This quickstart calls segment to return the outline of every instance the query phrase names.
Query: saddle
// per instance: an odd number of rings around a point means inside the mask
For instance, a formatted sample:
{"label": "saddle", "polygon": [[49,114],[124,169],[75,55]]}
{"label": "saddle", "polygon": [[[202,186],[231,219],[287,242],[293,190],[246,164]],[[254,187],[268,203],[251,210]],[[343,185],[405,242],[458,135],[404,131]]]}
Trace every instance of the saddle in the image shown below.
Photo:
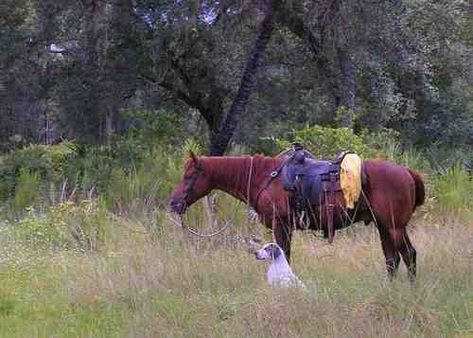
{"label": "saddle", "polygon": [[283,186],[285,190],[293,193],[296,201],[296,210],[300,212],[307,207],[319,206],[325,203],[328,193],[341,191],[340,180],[340,164],[344,157],[339,158],[335,161],[323,161],[317,160],[305,151],[301,150],[296,150],[293,155],[288,160],[282,170],[282,174]]}
{"label": "saddle", "polygon": [[[288,149],[278,156],[285,157],[278,167],[267,176],[260,187],[256,195],[255,200],[257,201],[260,195],[276,177],[281,177],[283,188],[290,193],[290,202],[294,211],[298,214],[304,216],[305,211],[313,211],[315,207],[319,207],[319,217],[325,221],[327,226],[323,229],[324,233],[324,237],[328,238],[328,242],[332,243],[335,231],[334,226],[334,211],[337,200],[337,194],[342,191],[340,180],[341,165],[345,157],[350,152],[342,152],[332,161],[317,160],[314,155],[304,149],[300,143],[296,142],[293,147]],[[365,174],[361,172],[361,184],[363,185],[366,180]]]}
{"label": "saddle", "polygon": [[342,153],[333,161],[324,161],[316,160],[315,156],[303,148],[300,143],[296,142],[291,149],[287,150],[282,154],[287,157],[265,180],[257,193],[256,200],[260,194],[270,183],[276,177],[281,176],[284,189],[291,193],[291,203],[296,213],[300,214],[306,210],[313,210],[313,207],[324,206],[325,215],[322,215],[322,209],[319,216],[326,220],[327,226],[324,230],[324,237],[328,238],[328,242],[332,243],[334,236],[334,229],[333,222],[336,199],[336,194],[341,191],[340,180],[340,167],[346,153]]}

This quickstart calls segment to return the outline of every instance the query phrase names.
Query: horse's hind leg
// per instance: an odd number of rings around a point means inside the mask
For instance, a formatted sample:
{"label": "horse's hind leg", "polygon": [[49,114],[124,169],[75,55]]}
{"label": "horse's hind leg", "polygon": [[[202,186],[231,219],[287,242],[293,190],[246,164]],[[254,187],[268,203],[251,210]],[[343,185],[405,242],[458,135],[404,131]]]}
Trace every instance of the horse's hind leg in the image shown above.
{"label": "horse's hind leg", "polygon": [[397,272],[399,266],[400,260],[400,256],[398,250],[396,250],[395,245],[389,233],[384,226],[378,224],[378,228],[380,235],[382,247],[386,262],[386,267],[390,281],[394,278]]}
{"label": "horse's hind leg", "polygon": [[416,271],[416,254],[417,256],[416,250],[412,244],[409,238],[405,227],[401,230],[399,230],[401,237],[399,245],[399,251],[405,264],[407,268],[409,280],[411,283],[415,283]]}

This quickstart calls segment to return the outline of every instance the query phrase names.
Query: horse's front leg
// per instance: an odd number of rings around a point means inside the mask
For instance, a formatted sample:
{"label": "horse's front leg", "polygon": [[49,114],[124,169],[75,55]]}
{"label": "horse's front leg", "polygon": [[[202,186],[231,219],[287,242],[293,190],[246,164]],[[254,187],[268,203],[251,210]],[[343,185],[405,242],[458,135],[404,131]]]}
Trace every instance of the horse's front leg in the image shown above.
{"label": "horse's front leg", "polygon": [[287,260],[290,264],[291,245],[292,235],[292,230],[288,222],[283,222],[274,218],[272,224],[273,237],[273,241],[277,243],[283,250]]}

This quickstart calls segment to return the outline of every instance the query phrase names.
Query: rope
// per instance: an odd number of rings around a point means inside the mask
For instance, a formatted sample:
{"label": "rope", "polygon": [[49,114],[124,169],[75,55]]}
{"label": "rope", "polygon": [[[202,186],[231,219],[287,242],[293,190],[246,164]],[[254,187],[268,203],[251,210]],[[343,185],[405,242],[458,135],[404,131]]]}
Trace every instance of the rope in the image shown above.
{"label": "rope", "polygon": [[180,222],[179,222],[181,227],[186,230],[190,233],[196,236],[201,237],[209,238],[218,235],[227,229],[231,224],[230,222],[226,221],[225,221],[223,227],[218,230],[217,231],[205,234],[201,233],[196,230],[185,225],[182,219],[182,217],[180,217]]}
{"label": "rope", "polygon": [[[250,195],[251,188],[251,184],[253,169],[253,162],[254,158],[255,157],[251,156],[250,165],[250,169],[248,174],[247,187],[247,218],[250,218],[251,209],[250,200],[251,196]],[[255,202],[256,204],[256,201]]]}
{"label": "rope", "polygon": [[[220,234],[226,230],[231,224],[229,221],[225,221],[222,227],[218,230],[214,232],[204,234],[190,227],[185,225],[182,217],[180,215],[178,225],[190,233],[194,235],[199,237],[208,238],[216,236]],[[250,194],[251,184],[253,169],[253,162],[254,158],[252,155],[250,163],[250,169],[248,174],[247,193],[247,204],[248,216],[250,213]]]}

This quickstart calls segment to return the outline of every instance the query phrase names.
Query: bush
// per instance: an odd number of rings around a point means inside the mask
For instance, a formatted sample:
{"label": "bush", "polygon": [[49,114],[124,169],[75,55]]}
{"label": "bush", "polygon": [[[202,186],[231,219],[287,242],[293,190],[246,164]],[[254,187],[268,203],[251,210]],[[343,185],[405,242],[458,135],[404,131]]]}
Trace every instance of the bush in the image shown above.
{"label": "bush", "polygon": [[366,158],[379,157],[387,157],[389,149],[399,152],[400,147],[398,142],[396,133],[388,129],[382,131],[376,134],[364,132],[359,135],[354,134],[349,128],[334,128],[315,125],[313,126],[307,126],[302,129],[292,131],[288,139],[275,138],[274,141],[278,146],[280,150],[290,147],[292,142],[296,141],[300,142],[315,155],[320,158],[332,158],[338,153],[342,151],[352,151],[357,153]]}
{"label": "bush", "polygon": [[29,171],[29,170],[22,168],[18,177],[17,182],[14,199],[14,210],[18,212],[25,208],[29,206],[34,206],[40,198],[40,181],[38,173]]}
{"label": "bush", "polygon": [[[60,181],[64,176],[64,167],[70,157],[75,156],[75,144],[71,142],[64,142],[60,144],[51,146],[39,145],[31,145],[11,153],[2,157],[0,163],[0,199],[4,200],[15,196],[18,184],[22,182],[26,179],[26,172],[29,175],[36,175],[38,182],[38,188],[40,188],[41,182],[56,183]],[[34,194],[37,193],[38,189],[29,191]],[[25,189],[22,194],[27,192]]]}
{"label": "bush", "polygon": [[63,227],[57,225],[51,222],[51,215],[37,213],[34,208],[28,208],[26,215],[13,225],[15,228],[17,237],[20,241],[24,241],[35,246],[60,246],[63,242]]}
{"label": "bush", "polygon": [[37,247],[58,247],[78,250],[83,252],[88,251],[95,251],[100,249],[112,235],[112,231],[109,218],[106,211],[99,200],[84,200],[79,203],[69,202],[61,203],[49,208],[48,212],[44,213],[39,213],[33,208],[28,208],[27,214],[14,225],[19,240],[25,241]]}
{"label": "bush", "polygon": [[103,245],[107,243],[113,232],[106,208],[100,200],[90,199],[92,200],[84,200],[79,203],[68,202],[59,204],[51,209],[51,224],[53,227],[60,224],[62,229],[63,241],[65,245],[72,247],[81,251],[98,251]]}
{"label": "bush", "polygon": [[123,114],[130,119],[131,125],[129,132],[123,139],[134,141],[134,143],[142,146],[151,146],[177,143],[176,140],[181,137],[182,131],[183,119],[179,114],[162,110],[150,110],[143,109],[139,110],[127,111]]}
{"label": "bush", "polygon": [[445,171],[443,175],[436,176],[433,181],[435,195],[438,203],[439,207],[445,211],[462,214],[471,212],[473,208],[473,182],[472,178],[462,167],[459,163],[457,163]]}
{"label": "bush", "polygon": [[120,211],[145,206],[149,209],[156,206],[156,199],[165,199],[180,175],[182,161],[187,155],[187,149],[193,149],[196,153],[200,152],[200,146],[196,141],[187,140],[183,148],[168,149],[165,145],[146,145],[134,146],[136,140],[123,138],[112,147],[79,145],[67,142],[52,146],[30,146],[0,158],[0,198],[13,208],[16,214],[28,206],[37,206],[38,202],[56,203],[71,199],[77,200],[99,196],[103,197],[108,207]]}

